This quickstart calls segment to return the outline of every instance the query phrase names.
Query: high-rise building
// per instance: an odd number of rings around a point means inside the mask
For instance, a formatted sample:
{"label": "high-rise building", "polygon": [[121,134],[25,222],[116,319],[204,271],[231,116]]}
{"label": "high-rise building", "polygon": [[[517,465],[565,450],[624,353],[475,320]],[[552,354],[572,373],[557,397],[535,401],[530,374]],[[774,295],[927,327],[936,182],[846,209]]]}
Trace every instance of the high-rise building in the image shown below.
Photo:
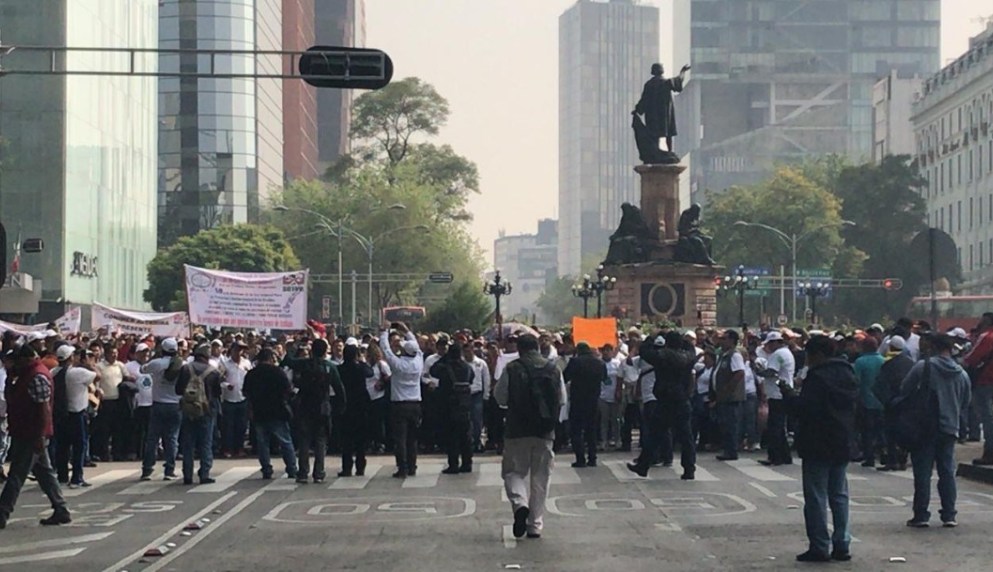
{"label": "high-rise building", "polygon": [[[90,304],[96,302],[123,308],[142,309],[147,267],[156,250],[156,79],[151,77],[58,75],[42,76],[10,75],[0,81],[0,135],[6,143],[0,177],[0,214],[8,232],[8,260],[13,259],[15,238],[43,238],[46,250],[39,254],[23,254],[18,275],[0,297],[0,312],[27,314],[8,305],[26,297],[38,302],[37,322],[60,316],[69,305],[83,307],[85,325]],[[158,0],[3,0],[0,5],[4,44],[155,49],[158,44]],[[64,57],[66,69],[104,69],[120,61],[102,52],[75,52]],[[44,54],[4,58],[7,69],[43,69],[48,66]],[[155,55],[138,56],[135,63],[139,69],[154,70],[157,66]]]}
{"label": "high-rise building", "polygon": [[557,238],[557,221],[550,219],[538,220],[538,230],[536,234],[501,236],[494,241],[494,268],[500,270],[502,278],[512,284],[512,293],[503,298],[501,312],[506,318],[520,317],[528,321],[536,315],[540,316],[541,312],[537,305],[538,300],[548,284],[556,278]]}
{"label": "high-rise building", "polygon": [[927,203],[929,225],[946,231],[955,240],[964,281],[960,286],[962,294],[993,294],[993,124],[993,22],[985,31],[971,40],[968,51],[925,82],[919,99],[914,103],[912,120],[916,137],[917,164],[928,184],[922,193]]}
{"label": "high-rise building", "polygon": [[874,123],[872,160],[877,163],[889,155],[913,155],[915,151],[914,130],[911,122],[912,104],[921,90],[922,80],[918,76],[902,80],[894,70],[873,87],[873,109]]}
{"label": "high-rise building", "polygon": [[[317,90],[302,80],[288,79],[283,81],[283,158],[286,181],[298,179],[313,179],[319,177],[317,138]],[[315,0],[283,0],[283,26],[282,35],[283,51],[303,51],[315,45]],[[284,72],[291,74],[297,70],[288,69],[293,62],[290,57],[283,60]]]}
{"label": "high-rise building", "polygon": [[579,0],[559,18],[559,218],[558,269],[559,275],[579,275],[583,255],[606,252],[610,236],[620,219],[621,205],[626,202],[640,204],[636,173],[632,170],[639,162],[631,128],[630,110],[634,109],[652,64],[659,61],[660,21],[658,8],[631,0]]}
{"label": "high-rise building", "polygon": [[[325,168],[350,152],[349,135],[351,123],[351,107],[354,93],[350,90],[322,89],[317,94],[318,142],[318,153],[320,165]],[[340,47],[365,47],[366,32],[365,0],[315,0],[316,8],[316,43],[320,45]]]}
{"label": "high-rise building", "polygon": [[827,153],[843,154],[855,160],[869,160],[872,156],[873,111],[872,92],[874,84],[895,69],[899,78],[929,75],[940,68],[940,0],[692,0],[692,79],[680,107],[690,113],[679,128],[691,136],[678,140],[682,153],[692,151],[694,186],[700,192],[708,189],[720,191],[731,186],[756,182],[766,177],[775,165]]}
{"label": "high-rise building", "polygon": [[[281,187],[284,179],[283,152],[282,80],[277,79],[164,77],[159,80],[159,245],[169,245],[180,237],[225,224],[257,221],[260,205],[271,190]],[[280,51],[282,40],[282,0],[160,0],[159,45],[161,49]],[[281,74],[283,63],[279,56],[221,55],[215,57],[215,72]],[[163,72],[198,69],[206,60],[194,53],[160,54],[159,66]]]}

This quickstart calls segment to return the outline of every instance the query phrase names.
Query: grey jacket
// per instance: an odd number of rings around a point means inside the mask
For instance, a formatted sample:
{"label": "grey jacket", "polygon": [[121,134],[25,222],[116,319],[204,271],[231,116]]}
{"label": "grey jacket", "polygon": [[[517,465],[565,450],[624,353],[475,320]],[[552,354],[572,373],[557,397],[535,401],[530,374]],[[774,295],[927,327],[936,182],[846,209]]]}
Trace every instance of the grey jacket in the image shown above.
{"label": "grey jacket", "polygon": [[[940,356],[928,358],[931,364],[929,384],[937,397],[938,405],[938,429],[940,433],[947,435],[958,436],[961,412],[967,409],[971,400],[970,380],[964,371],[952,358]],[[906,395],[910,393],[918,386],[924,373],[924,360],[916,363],[903,381],[901,388],[901,395]]]}

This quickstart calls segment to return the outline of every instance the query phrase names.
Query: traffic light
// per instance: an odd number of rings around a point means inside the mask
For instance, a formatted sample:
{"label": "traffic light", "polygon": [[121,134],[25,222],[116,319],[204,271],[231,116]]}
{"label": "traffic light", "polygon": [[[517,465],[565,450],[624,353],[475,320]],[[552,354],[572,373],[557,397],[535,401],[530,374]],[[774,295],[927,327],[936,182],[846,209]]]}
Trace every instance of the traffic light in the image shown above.
{"label": "traffic light", "polygon": [[23,252],[28,253],[40,253],[44,251],[44,243],[42,239],[38,238],[31,238],[23,241],[21,247]]}
{"label": "traffic light", "polygon": [[301,56],[298,65],[298,70],[303,79],[309,84],[319,88],[364,89],[374,90],[384,87],[390,83],[393,73],[393,63],[389,56],[381,50],[327,46],[314,46]]}
{"label": "traffic light", "polygon": [[902,279],[883,279],[883,288],[888,291],[893,291],[902,289]]}

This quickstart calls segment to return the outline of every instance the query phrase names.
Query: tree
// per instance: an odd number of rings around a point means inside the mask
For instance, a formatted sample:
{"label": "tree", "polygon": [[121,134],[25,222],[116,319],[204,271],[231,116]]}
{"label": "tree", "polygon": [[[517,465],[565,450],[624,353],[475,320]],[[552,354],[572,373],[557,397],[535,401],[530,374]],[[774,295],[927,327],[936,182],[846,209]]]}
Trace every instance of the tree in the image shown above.
{"label": "tree", "polygon": [[232,226],[225,226],[203,231],[195,235],[181,238],[173,245],[159,250],[147,268],[149,287],[142,296],[157,311],[177,311],[186,308],[184,264],[205,268],[241,272],[275,272],[299,269],[300,263],[281,231],[269,226],[243,224]]}
{"label": "tree", "polygon": [[576,282],[576,278],[567,276],[558,278],[548,286],[538,299],[537,304],[541,310],[545,322],[549,325],[561,325],[570,324],[573,317],[582,315],[582,300],[574,296],[571,289]]}
{"label": "tree", "polygon": [[463,281],[457,285],[448,297],[441,303],[428,309],[424,325],[425,329],[429,331],[453,332],[459,329],[467,328],[476,331],[481,331],[486,328],[493,312],[493,307],[489,300],[485,297],[479,284],[475,282]]}
{"label": "tree", "polygon": [[415,77],[410,77],[394,82],[380,90],[365,93],[356,98],[353,108],[353,119],[350,136],[359,140],[370,140],[374,143],[368,150],[374,157],[385,157],[390,166],[396,166],[406,158],[414,137],[420,135],[437,135],[439,128],[447,122],[449,111],[448,102],[430,85]]}

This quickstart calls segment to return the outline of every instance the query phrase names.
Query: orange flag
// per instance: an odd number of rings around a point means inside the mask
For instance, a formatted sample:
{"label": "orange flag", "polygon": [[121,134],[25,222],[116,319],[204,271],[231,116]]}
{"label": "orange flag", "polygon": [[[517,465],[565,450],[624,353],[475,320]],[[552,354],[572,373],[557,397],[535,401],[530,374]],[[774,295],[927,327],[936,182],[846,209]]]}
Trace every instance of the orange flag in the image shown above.
{"label": "orange flag", "polygon": [[586,319],[578,317],[573,317],[573,339],[575,343],[586,342],[592,347],[597,348],[601,347],[606,344],[610,344],[615,347],[617,346],[617,318]]}

